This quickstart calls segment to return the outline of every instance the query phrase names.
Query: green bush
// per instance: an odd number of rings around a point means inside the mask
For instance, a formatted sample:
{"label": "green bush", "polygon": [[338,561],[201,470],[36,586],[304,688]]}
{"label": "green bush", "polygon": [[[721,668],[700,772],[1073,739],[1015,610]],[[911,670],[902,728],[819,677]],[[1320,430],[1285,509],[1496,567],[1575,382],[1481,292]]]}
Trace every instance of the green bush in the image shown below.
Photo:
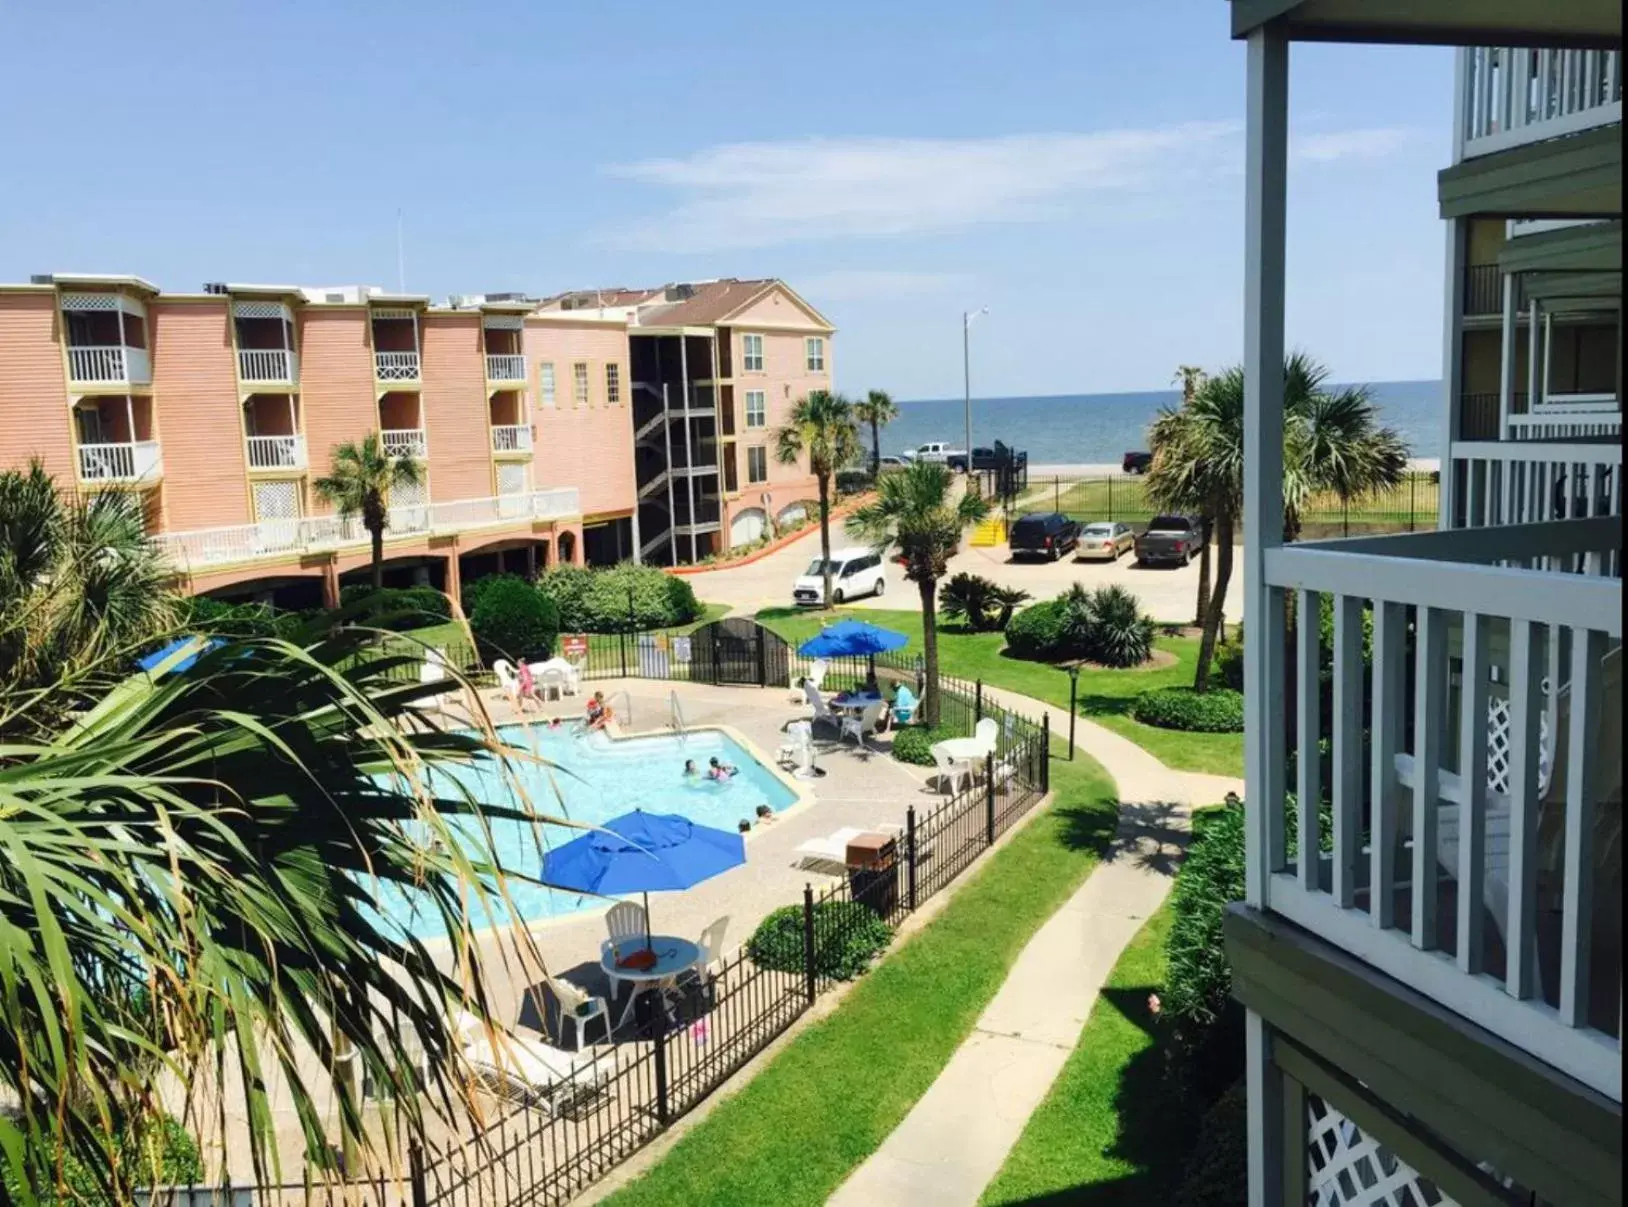
{"label": "green bush", "polygon": [[1201,694],[1188,687],[1166,687],[1145,692],[1133,702],[1132,717],[1140,722],[1161,728],[1191,732],[1227,733],[1242,732],[1244,728],[1244,705],[1242,693],[1229,688],[1215,687]]}
{"label": "green bush", "polygon": [[[139,1135],[126,1130],[117,1135],[114,1147],[115,1168],[126,1185],[141,1187],[160,1186],[171,1187],[196,1185],[204,1177],[198,1144],[178,1120],[166,1114],[157,1121],[155,1135],[150,1128]],[[41,1187],[32,1199],[42,1207],[113,1207],[113,1202],[104,1191],[100,1179],[72,1155],[63,1164],[64,1195]],[[9,1200],[26,1201],[6,1162],[0,1160],[0,1202]],[[41,1172],[41,1178],[54,1177],[55,1169]]]}
{"label": "green bush", "polygon": [[[823,901],[814,906],[814,963],[819,976],[850,981],[864,972],[872,960],[891,941],[892,929],[862,901]],[[748,955],[760,967],[799,974],[805,970],[804,909],[800,904],[775,909],[760,924],[745,947]]]}
{"label": "green bush", "polygon": [[1085,636],[1085,656],[1103,666],[1121,668],[1140,666],[1151,658],[1156,628],[1151,616],[1144,614],[1136,597],[1122,586],[1116,584],[1099,587],[1087,599],[1089,622]]}
{"label": "green bush", "polygon": [[930,728],[922,725],[910,725],[898,728],[893,734],[892,755],[897,761],[920,766],[934,766],[934,761],[930,747],[938,742],[961,736],[953,727],[942,725]]}
{"label": "green bush", "polygon": [[553,601],[525,580],[512,576],[500,577],[480,593],[478,606],[470,618],[470,625],[478,644],[481,660],[489,664],[495,658],[529,661],[550,656],[560,628],[559,612]]}
{"label": "green bush", "polygon": [[1245,887],[1245,810],[1242,802],[1232,797],[1223,808],[1207,812],[1207,822],[1196,831],[1171,895],[1172,923],[1166,942],[1167,974],[1161,1009],[1176,1028],[1184,1047],[1192,1047],[1206,1029],[1213,1025],[1228,1005],[1232,979],[1222,940],[1222,921],[1226,904],[1243,898]]}
{"label": "green bush", "polygon": [[1244,650],[1241,632],[1236,638],[1219,644],[1217,648],[1214,663],[1216,675],[1224,686],[1239,693],[1243,690],[1244,672]]}
{"label": "green bush", "polygon": [[360,621],[393,631],[407,631],[443,622],[451,618],[450,601],[443,593],[431,587],[385,588],[375,594],[369,584],[353,584],[340,589],[340,604],[344,608],[363,600],[370,600],[370,610]]}
{"label": "green bush", "polygon": [[1141,665],[1151,657],[1157,627],[1151,617],[1143,614],[1135,595],[1115,584],[1089,591],[1078,582],[1052,600],[1030,606],[1015,616],[1007,627],[1007,649],[1011,656],[1040,661],[1088,660],[1107,667],[1125,668]]}
{"label": "green bush", "polygon": [[224,637],[249,639],[293,636],[304,623],[306,615],[298,612],[278,612],[263,603],[234,603],[203,596],[195,596],[182,601],[180,608],[181,625],[191,632]]}
{"label": "green bush", "polygon": [[946,617],[962,623],[973,632],[1000,631],[1006,629],[1012,619],[1014,610],[1029,599],[1028,593],[1018,589],[1004,587],[987,578],[961,571],[949,579],[942,589],[939,596],[941,610]]}
{"label": "green bush", "polygon": [[1032,660],[1049,660],[1061,645],[1065,606],[1060,598],[1033,604],[1017,613],[1006,628],[1007,650],[1012,656]]}
{"label": "green bush", "polygon": [[691,623],[703,612],[688,581],[655,567],[625,563],[612,568],[596,569],[561,565],[547,571],[539,580],[540,590],[557,604],[562,628],[566,632],[607,633],[627,631],[630,626],[642,630],[672,627]]}

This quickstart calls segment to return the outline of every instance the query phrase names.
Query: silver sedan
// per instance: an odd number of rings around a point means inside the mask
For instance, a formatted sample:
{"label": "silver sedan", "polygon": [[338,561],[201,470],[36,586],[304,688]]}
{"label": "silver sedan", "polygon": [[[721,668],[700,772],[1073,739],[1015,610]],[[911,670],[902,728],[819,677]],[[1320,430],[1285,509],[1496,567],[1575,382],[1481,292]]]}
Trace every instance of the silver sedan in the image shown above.
{"label": "silver sedan", "polygon": [[1121,522],[1095,522],[1085,526],[1081,532],[1076,555],[1076,560],[1100,560],[1115,561],[1122,553],[1134,548],[1135,535],[1129,524]]}

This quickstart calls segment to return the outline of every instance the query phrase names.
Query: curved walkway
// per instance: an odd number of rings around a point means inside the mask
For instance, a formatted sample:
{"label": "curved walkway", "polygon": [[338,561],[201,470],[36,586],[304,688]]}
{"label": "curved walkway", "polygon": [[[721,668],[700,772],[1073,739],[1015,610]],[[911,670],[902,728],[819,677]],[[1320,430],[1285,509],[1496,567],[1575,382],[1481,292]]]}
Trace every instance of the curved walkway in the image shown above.
{"label": "curved walkway", "polygon": [[[1191,807],[1221,800],[1227,791],[1242,792],[1242,781],[1173,770],[1128,740],[1087,720],[1077,719],[1075,746],[1100,762],[1116,782],[1121,802],[1120,827],[1104,859],[1070,900],[1033,935],[971,1033],[905,1119],[828,1201],[835,1207],[884,1207],[891,1204],[975,1205],[1071,1054],[1103,983],[1128,942],[1165,900],[1184,845]],[[1050,714],[1053,734],[1067,733],[1067,713],[1026,696],[985,686],[985,697],[1029,713],[1040,707]]]}

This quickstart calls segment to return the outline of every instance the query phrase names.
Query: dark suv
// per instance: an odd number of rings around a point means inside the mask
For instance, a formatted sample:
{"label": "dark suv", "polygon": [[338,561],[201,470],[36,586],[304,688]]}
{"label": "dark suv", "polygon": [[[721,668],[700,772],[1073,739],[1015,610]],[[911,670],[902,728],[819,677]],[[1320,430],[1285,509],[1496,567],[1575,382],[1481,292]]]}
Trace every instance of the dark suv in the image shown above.
{"label": "dark suv", "polygon": [[1129,474],[1146,474],[1149,470],[1153,459],[1151,452],[1143,451],[1129,451],[1124,454],[1122,462],[1122,472]]}
{"label": "dark suv", "polygon": [[1052,561],[1078,546],[1081,524],[1059,512],[1025,514],[1013,523],[1009,538],[1009,548],[1012,556],[1038,556]]}

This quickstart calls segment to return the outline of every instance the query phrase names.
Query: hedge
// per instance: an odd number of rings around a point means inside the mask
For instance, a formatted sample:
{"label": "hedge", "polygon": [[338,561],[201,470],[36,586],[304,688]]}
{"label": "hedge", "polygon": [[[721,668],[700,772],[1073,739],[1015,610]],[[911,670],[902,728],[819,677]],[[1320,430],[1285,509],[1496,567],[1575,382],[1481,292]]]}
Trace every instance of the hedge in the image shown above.
{"label": "hedge", "polygon": [[513,661],[530,661],[550,656],[560,629],[559,610],[551,599],[525,580],[504,574],[479,593],[479,601],[470,619],[470,626],[478,644],[482,661],[489,664],[498,657]]}
{"label": "hedge", "polygon": [[265,604],[256,602],[235,603],[204,596],[194,596],[182,600],[180,604],[180,619],[182,626],[193,632],[224,637],[249,639],[293,636],[314,613],[297,611],[277,611]]}
{"label": "hedge", "polygon": [[1033,604],[1017,613],[1008,624],[1006,634],[1008,652],[1015,657],[1036,660],[1048,660],[1061,645],[1065,606],[1061,599],[1053,599]]}
{"label": "hedge", "polygon": [[699,618],[703,611],[688,581],[653,567],[626,563],[612,568],[596,569],[566,565],[550,569],[539,579],[539,589],[556,603],[564,631],[591,633],[624,632],[631,628],[646,630],[673,627],[689,623]]}
{"label": "hedge", "polygon": [[1224,733],[1242,732],[1244,728],[1244,702],[1242,693],[1229,688],[1215,687],[1201,694],[1188,687],[1166,687],[1148,691],[1137,697],[1132,706],[1132,716],[1137,721],[1160,728],[1193,732]]}
{"label": "hedge", "polygon": [[930,728],[922,725],[909,725],[895,729],[892,744],[892,755],[895,760],[913,765],[934,766],[935,762],[931,752],[931,746],[939,742],[963,735],[952,726],[942,725]]}
{"label": "hedge", "polygon": [[[814,905],[815,967],[819,976],[850,981],[863,973],[892,937],[891,928],[864,902],[828,900]],[[804,906],[792,905],[777,909],[764,918],[746,945],[747,954],[758,966],[782,972],[799,973],[805,971],[804,927]]]}
{"label": "hedge", "polygon": [[344,608],[363,600],[371,600],[371,611],[360,618],[361,622],[394,631],[407,631],[443,622],[451,618],[450,601],[443,593],[431,587],[385,588],[376,593],[366,584],[353,584],[340,589],[340,603]]}

